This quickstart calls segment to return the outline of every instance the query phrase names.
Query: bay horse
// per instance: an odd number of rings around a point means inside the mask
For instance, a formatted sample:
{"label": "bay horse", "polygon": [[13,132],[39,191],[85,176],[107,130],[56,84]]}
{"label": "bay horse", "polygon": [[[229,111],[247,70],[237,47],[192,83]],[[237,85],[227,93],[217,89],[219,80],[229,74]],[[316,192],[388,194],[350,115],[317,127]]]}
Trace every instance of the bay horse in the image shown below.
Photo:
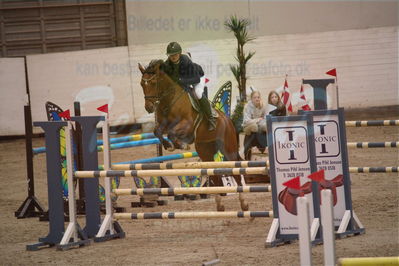
{"label": "bay horse", "polygon": [[[202,114],[196,111],[192,106],[188,94],[180,85],[175,82],[162,70],[163,60],[152,60],[146,69],[139,63],[139,69],[142,73],[141,84],[143,90],[145,102],[145,108],[148,113],[155,113],[156,117],[156,123],[154,131],[154,135],[158,138],[165,149],[172,150],[176,148],[183,149],[186,145],[194,143],[199,156],[202,161],[214,161],[214,155],[219,151],[224,155],[224,159],[228,161],[239,161],[238,146],[236,132],[232,122],[223,112],[217,111],[217,116],[216,129],[212,131],[208,131],[208,127],[206,119],[202,119]],[[224,186],[220,176],[213,176],[209,178],[210,186]],[[224,207],[221,202],[221,196],[217,193],[215,199],[218,211],[224,211]],[[239,197],[241,208],[244,212],[249,209],[242,194],[240,192]],[[242,185],[240,176],[234,176],[238,185]],[[163,138],[163,133],[166,133],[169,140]]]}

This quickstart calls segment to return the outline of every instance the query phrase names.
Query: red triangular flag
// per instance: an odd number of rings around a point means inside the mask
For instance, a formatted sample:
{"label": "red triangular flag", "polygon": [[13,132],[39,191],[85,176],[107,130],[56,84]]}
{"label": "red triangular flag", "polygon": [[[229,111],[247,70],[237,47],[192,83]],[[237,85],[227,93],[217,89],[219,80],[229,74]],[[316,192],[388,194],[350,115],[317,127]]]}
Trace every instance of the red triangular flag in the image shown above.
{"label": "red triangular flag", "polygon": [[289,188],[296,189],[296,190],[300,190],[300,177],[298,177],[300,176],[296,177],[287,181],[284,183],[282,184],[285,186]]}
{"label": "red triangular flag", "polygon": [[312,179],[312,180],[317,182],[319,183],[323,181],[325,181],[325,172],[323,168],[322,170],[320,170],[309,175],[308,178]]}
{"label": "red triangular flag", "polygon": [[71,118],[70,114],[70,110],[69,109],[67,110],[62,112],[58,114],[60,118],[61,117],[64,118],[68,120],[72,119]]}
{"label": "red triangular flag", "polygon": [[205,78],[205,83],[208,83],[209,81],[209,79],[207,78]]}
{"label": "red triangular flag", "polygon": [[326,72],[326,74],[337,77],[336,68],[332,69]]}
{"label": "red triangular flag", "polygon": [[300,90],[300,98],[306,101],[306,100],[304,92],[303,85],[302,83]]}
{"label": "red triangular flag", "polygon": [[300,98],[303,102],[302,106],[301,107],[302,110],[306,111],[310,111],[311,109],[309,105],[307,104],[306,99],[304,92],[303,84],[302,83],[300,90]]}
{"label": "red triangular flag", "polygon": [[284,104],[289,112],[293,112],[293,108],[290,99],[290,94],[288,90],[288,84],[287,79],[285,79],[283,91],[281,99]]}
{"label": "red triangular flag", "polygon": [[105,104],[105,105],[98,107],[97,110],[102,111],[100,112],[108,113],[108,104]]}
{"label": "red triangular flag", "polygon": [[290,112],[293,112],[293,108],[291,103],[290,101],[288,108],[286,109]]}

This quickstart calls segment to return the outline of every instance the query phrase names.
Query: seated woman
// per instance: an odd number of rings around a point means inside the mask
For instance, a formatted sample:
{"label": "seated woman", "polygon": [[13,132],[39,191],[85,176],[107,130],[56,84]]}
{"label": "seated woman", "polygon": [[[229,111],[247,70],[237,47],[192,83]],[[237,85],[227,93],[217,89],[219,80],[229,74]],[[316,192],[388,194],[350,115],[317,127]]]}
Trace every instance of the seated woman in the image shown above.
{"label": "seated woman", "polygon": [[280,97],[276,91],[271,91],[268,96],[268,102],[269,106],[268,107],[268,114],[269,114],[273,116],[286,116],[286,108],[284,104],[282,102],[280,98]]}
{"label": "seated woman", "polygon": [[264,132],[266,131],[266,123],[265,118],[266,110],[262,102],[260,92],[258,91],[253,91],[250,96],[251,100],[245,105],[243,113],[243,124],[242,124],[245,135],[250,135],[251,133]]}
{"label": "seated woman", "polygon": [[259,91],[253,91],[250,96],[251,100],[245,105],[243,113],[243,130],[245,134],[244,143],[244,156],[246,160],[250,160],[252,155],[251,148],[256,146],[263,154],[267,145],[266,136],[266,119],[265,121],[266,109],[261,100],[261,96]]}

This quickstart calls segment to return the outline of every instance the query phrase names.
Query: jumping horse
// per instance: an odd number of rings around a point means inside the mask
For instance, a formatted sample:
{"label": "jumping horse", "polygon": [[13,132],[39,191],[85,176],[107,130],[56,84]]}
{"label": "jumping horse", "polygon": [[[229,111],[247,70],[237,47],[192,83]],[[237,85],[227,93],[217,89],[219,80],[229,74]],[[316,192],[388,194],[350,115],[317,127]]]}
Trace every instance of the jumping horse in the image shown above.
{"label": "jumping horse", "polygon": [[[163,60],[152,60],[146,69],[140,63],[138,67],[142,74],[141,85],[143,89],[145,102],[145,108],[148,113],[155,113],[156,117],[156,125],[154,130],[154,134],[160,141],[165,149],[172,150],[176,148],[183,149],[186,145],[194,143],[197,152],[202,161],[214,161],[214,155],[219,151],[224,155],[224,159],[228,161],[239,161],[238,146],[235,128],[231,120],[221,112],[217,111],[217,118],[216,129],[212,131],[208,131],[208,127],[206,119],[202,119],[202,114],[194,109],[191,102],[188,94],[180,85],[175,82],[162,70],[163,64]],[[220,176],[211,176],[209,179],[210,186],[224,186]],[[240,192],[239,197],[241,208],[244,212],[249,209],[248,204],[246,204],[243,196]],[[224,211],[224,207],[221,201],[221,197],[218,193],[215,198],[218,211]],[[234,176],[238,185],[242,185],[240,176]],[[163,133],[167,134],[168,139],[163,139]]]}

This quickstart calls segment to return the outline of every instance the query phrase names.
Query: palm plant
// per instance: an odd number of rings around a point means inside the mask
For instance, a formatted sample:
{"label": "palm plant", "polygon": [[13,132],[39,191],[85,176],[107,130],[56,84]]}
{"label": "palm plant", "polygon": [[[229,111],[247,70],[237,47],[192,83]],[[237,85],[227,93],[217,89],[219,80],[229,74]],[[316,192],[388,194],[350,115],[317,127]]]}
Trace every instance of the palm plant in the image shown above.
{"label": "palm plant", "polygon": [[239,95],[239,101],[237,104],[232,116],[232,120],[238,133],[242,131],[242,125],[243,117],[242,113],[246,102],[246,65],[256,52],[250,52],[247,54],[245,54],[244,49],[244,45],[249,42],[254,40],[254,37],[249,36],[247,27],[250,25],[250,21],[247,19],[238,19],[236,15],[229,18],[224,24],[226,28],[229,32],[233,32],[237,40],[237,47],[235,60],[239,61],[237,65],[230,65],[230,69],[238,83]]}
{"label": "palm plant", "polygon": [[239,61],[237,65],[230,65],[230,68],[238,84],[239,93],[240,101],[245,103],[246,99],[246,79],[247,81],[246,72],[246,65],[248,61],[252,58],[255,52],[250,52],[247,54],[245,54],[244,49],[244,45],[249,42],[254,40],[254,37],[249,36],[247,27],[250,25],[250,21],[247,19],[237,18],[237,16],[233,14],[224,24],[226,28],[229,32],[233,32],[237,40],[237,47],[235,60]]}

